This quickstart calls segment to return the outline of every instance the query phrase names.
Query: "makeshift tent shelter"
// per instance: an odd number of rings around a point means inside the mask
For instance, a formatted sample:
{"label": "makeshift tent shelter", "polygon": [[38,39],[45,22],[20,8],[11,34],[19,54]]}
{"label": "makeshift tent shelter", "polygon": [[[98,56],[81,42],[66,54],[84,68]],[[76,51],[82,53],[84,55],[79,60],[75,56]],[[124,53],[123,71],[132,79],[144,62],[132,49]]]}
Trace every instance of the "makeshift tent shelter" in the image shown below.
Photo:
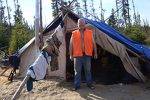
{"label": "makeshift tent shelter", "polygon": [[[150,60],[150,49],[143,45],[131,40],[124,36],[114,29],[108,25],[103,22],[100,21],[100,22],[87,19],[85,20],[94,27],[94,34],[95,40],[97,44],[98,45],[105,50],[118,57],[119,57],[126,71],[135,78],[140,81],[145,81],[145,77],[144,76],[138,68],[138,63],[134,60],[128,55],[128,51],[129,51],[142,59],[146,60]],[[66,64],[68,61],[68,59],[66,59],[66,56],[69,56],[67,51],[66,53],[68,46],[66,42],[66,33],[73,31],[77,26],[77,21],[79,18],[80,17],[66,8],[64,8],[66,12],[66,15],[64,19],[61,14],[56,17],[46,28],[43,33],[44,37],[44,41],[50,37],[52,35],[50,34],[55,34],[61,43],[59,50],[60,51],[57,60],[56,58],[58,64],[55,65],[57,70],[52,70],[49,66],[49,70],[48,72],[49,76],[58,76],[63,78],[66,79]],[[31,64],[32,64],[36,57],[35,46],[34,42],[35,38],[32,38],[27,44],[21,48],[19,52],[21,55],[20,72],[21,76],[25,76],[26,71],[28,66]],[[63,22],[62,20],[63,18]]]}

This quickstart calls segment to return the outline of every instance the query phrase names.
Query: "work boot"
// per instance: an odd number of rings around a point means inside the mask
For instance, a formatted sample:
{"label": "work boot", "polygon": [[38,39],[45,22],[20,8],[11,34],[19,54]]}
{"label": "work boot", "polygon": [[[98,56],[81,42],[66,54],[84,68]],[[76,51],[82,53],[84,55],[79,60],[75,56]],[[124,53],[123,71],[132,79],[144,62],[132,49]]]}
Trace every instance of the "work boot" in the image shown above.
{"label": "work boot", "polygon": [[75,87],[71,90],[74,91],[76,91],[81,88],[79,87]]}
{"label": "work boot", "polygon": [[92,84],[86,86],[88,87],[92,90],[96,89],[95,88]]}

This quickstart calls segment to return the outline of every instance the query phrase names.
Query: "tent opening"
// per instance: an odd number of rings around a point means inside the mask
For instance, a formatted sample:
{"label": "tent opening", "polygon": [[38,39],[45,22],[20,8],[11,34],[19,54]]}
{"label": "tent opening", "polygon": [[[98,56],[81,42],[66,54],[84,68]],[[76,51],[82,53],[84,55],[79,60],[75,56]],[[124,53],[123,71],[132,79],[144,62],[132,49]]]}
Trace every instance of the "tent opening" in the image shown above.
{"label": "tent opening", "polygon": [[[138,81],[125,70],[121,61],[120,58],[110,53],[103,49],[98,45],[97,44],[98,58],[99,59],[92,59],[92,64],[91,68],[93,81],[96,83],[105,84],[109,84],[126,83],[130,83]],[[67,33],[66,36],[66,67],[66,77],[67,81],[73,81],[74,79],[74,72],[73,61],[70,60],[69,49],[69,44],[71,36],[71,33]],[[82,71],[81,76],[82,82],[86,82],[85,81],[84,71],[82,67]]]}

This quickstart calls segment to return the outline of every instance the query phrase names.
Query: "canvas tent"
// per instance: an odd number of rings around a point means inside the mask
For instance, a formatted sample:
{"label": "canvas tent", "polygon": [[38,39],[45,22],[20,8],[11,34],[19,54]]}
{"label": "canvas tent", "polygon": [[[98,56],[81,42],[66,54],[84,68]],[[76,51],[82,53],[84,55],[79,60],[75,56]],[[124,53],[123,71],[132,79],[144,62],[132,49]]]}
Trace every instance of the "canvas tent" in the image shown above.
{"label": "canvas tent", "polygon": [[[138,68],[138,64],[130,57],[127,51],[130,51],[143,59],[148,60],[150,60],[150,49],[143,45],[131,40],[124,36],[114,29],[108,25],[103,22],[99,21],[100,22],[87,19],[85,20],[94,27],[94,34],[95,40],[97,44],[98,45],[105,50],[118,57],[119,57],[126,71],[135,78],[140,81],[145,81],[145,77]],[[44,41],[49,38],[51,34],[56,34],[56,35],[61,42],[61,44],[59,48],[59,52],[60,51],[57,59],[54,59],[58,61],[58,69],[56,70],[51,70],[50,66],[48,70],[48,75],[51,76],[58,76],[63,78],[66,79],[66,62],[68,61],[66,58],[66,54],[68,54],[69,53],[65,51],[68,46],[66,43],[65,37],[67,32],[70,32],[77,27],[77,21],[79,17],[79,16],[69,10],[68,9],[65,17],[63,21],[62,20],[63,18],[61,14],[56,17],[46,28],[43,33],[44,37]],[[36,53],[35,50],[36,48],[34,42],[35,38],[32,38],[27,44],[21,48],[19,52],[21,55],[21,60],[20,67],[19,71],[22,77],[25,76],[26,71],[29,65],[32,64],[36,57]]]}

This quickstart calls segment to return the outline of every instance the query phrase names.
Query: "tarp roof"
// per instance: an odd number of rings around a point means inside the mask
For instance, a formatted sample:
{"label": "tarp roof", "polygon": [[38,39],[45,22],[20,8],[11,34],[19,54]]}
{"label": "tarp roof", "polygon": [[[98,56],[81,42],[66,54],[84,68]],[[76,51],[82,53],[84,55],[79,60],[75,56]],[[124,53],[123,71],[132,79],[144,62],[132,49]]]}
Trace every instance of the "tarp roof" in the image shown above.
{"label": "tarp roof", "polygon": [[142,44],[132,40],[128,38],[119,32],[117,31],[113,28],[105,23],[101,21],[101,22],[89,20],[90,19],[86,19],[88,22],[89,23],[101,30],[101,31],[105,33],[112,38],[118,41],[123,44],[129,49],[138,54],[142,57],[150,61],[150,48],[149,48]]}

